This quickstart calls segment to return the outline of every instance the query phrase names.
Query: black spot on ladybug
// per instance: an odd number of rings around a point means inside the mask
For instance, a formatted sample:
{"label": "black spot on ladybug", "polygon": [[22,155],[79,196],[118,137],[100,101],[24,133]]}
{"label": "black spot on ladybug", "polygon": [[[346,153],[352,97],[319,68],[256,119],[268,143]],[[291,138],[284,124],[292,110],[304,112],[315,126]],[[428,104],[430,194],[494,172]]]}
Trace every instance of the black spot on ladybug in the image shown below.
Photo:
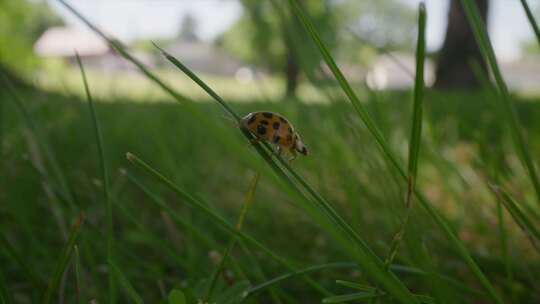
{"label": "black spot on ladybug", "polygon": [[292,133],[292,128],[290,127],[288,127],[288,131]]}
{"label": "black spot on ladybug", "polygon": [[268,125],[270,123],[266,120],[261,120],[260,123],[266,125]]}
{"label": "black spot on ladybug", "polygon": [[274,135],[273,140],[274,143],[278,143],[280,140],[280,136],[278,135]]}
{"label": "black spot on ladybug", "polygon": [[272,124],[274,130],[278,130],[280,126],[280,123],[278,122],[274,122],[273,125]]}
{"label": "black spot on ladybug", "polygon": [[262,114],[265,118],[269,118],[269,119],[273,117],[273,114],[269,112],[263,112]]}
{"label": "black spot on ladybug", "polygon": [[288,142],[292,141],[292,137],[289,133],[289,135],[287,135],[287,141],[290,141]]}
{"label": "black spot on ladybug", "polygon": [[279,117],[280,121],[284,123],[288,123],[287,122],[283,117]]}
{"label": "black spot on ladybug", "polygon": [[247,123],[249,124],[253,124],[251,123],[255,122],[256,118],[256,115],[251,115],[251,116],[248,121]]}
{"label": "black spot on ladybug", "polygon": [[257,134],[262,135],[266,134],[267,130],[264,126],[260,125],[257,128]]}

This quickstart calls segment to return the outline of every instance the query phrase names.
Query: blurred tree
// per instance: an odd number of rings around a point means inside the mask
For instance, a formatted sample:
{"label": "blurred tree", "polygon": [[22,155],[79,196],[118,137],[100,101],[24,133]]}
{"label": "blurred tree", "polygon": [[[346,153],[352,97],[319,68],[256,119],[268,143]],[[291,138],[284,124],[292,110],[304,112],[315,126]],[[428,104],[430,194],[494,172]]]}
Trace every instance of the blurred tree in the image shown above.
{"label": "blurred tree", "polygon": [[[436,73],[436,78],[435,87],[444,89],[463,88],[470,89],[478,87],[479,83],[471,67],[471,61],[477,61],[483,69],[487,71],[481,52],[476,42],[470,26],[465,14],[460,0],[450,0],[446,34],[443,46],[438,55]],[[481,16],[485,24],[487,24],[489,0],[475,0]]]}
{"label": "blurred tree", "polygon": [[35,62],[33,54],[33,44],[37,39],[48,27],[62,24],[62,20],[51,11],[46,2],[31,2],[24,0],[0,0],[0,72],[7,74],[26,72]]}
{"label": "blurred tree", "polygon": [[[288,1],[280,0],[242,0],[245,15],[220,38],[222,45],[247,63],[265,67],[271,72],[282,72],[286,80],[286,95],[293,96],[298,86],[299,78],[302,73],[312,82],[322,80],[320,55],[294,15]],[[310,17],[325,43],[339,60],[357,59],[362,51],[358,44],[342,43],[345,36],[350,39],[350,35],[342,35],[348,27],[373,42],[382,42],[386,45],[409,45],[412,40],[415,21],[414,12],[411,8],[397,0],[368,1],[346,0],[324,0],[320,1],[296,0]]]}
{"label": "blurred tree", "polygon": [[178,33],[178,38],[185,41],[197,41],[199,40],[196,32],[197,28],[197,20],[190,14],[188,13],[183,16],[180,26],[179,35]]}

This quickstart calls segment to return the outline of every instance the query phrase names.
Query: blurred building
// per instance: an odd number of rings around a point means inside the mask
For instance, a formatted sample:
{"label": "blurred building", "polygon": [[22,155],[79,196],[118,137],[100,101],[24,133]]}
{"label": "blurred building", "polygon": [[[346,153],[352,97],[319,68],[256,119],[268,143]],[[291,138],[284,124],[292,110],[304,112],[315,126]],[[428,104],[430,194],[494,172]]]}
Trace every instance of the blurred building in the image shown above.
{"label": "blurred building", "polygon": [[180,60],[185,65],[196,72],[226,76],[235,76],[236,74],[245,64],[229,55],[223,50],[209,43],[197,40],[179,40],[164,48],[169,53]]}
{"label": "blurred building", "polygon": [[[79,30],[74,28],[66,27],[52,27],[44,32],[34,45],[34,51],[37,56],[44,58],[52,58],[64,60],[69,64],[76,64],[75,53],[77,52],[84,61],[85,66],[92,68],[106,70],[130,70],[134,69],[133,65],[122,58],[100,37],[92,32]],[[152,55],[140,52],[131,52],[132,55],[150,67],[154,66],[155,61]]]}
{"label": "blurred building", "polygon": [[[397,90],[408,89],[414,86],[414,78],[416,66],[416,60],[414,54],[402,53],[393,53],[390,55],[380,55],[372,64],[367,75],[367,83],[371,88],[379,90],[392,89]],[[434,70],[435,66],[431,60],[427,59],[425,63],[424,72],[424,78],[427,86],[431,86],[434,81]]]}

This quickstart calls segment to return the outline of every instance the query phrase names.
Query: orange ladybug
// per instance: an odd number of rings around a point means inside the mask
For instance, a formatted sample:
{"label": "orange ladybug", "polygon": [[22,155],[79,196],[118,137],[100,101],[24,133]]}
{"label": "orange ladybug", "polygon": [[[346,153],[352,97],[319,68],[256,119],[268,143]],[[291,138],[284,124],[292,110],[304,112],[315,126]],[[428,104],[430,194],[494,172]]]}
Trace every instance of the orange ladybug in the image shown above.
{"label": "orange ladybug", "polygon": [[294,130],[293,126],[284,117],[279,114],[270,112],[251,112],[241,119],[242,126],[251,132],[256,137],[253,141],[253,143],[263,140],[276,146],[278,155],[281,155],[283,149],[292,155],[292,159],[296,158],[296,153],[298,152],[304,155],[308,154],[307,148],[300,138],[300,136]]}

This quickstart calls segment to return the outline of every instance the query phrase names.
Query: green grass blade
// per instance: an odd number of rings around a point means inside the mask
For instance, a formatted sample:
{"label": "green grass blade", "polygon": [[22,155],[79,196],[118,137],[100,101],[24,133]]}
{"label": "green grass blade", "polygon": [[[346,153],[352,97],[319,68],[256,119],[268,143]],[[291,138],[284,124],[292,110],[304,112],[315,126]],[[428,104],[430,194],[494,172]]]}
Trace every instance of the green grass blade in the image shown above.
{"label": "green grass blade", "polygon": [[81,266],[79,250],[77,245],[75,245],[74,248],[74,264],[75,268],[76,288],[76,302],[79,303],[85,302],[83,301],[85,300],[81,300],[81,288],[82,284],[81,283]]}
{"label": "green grass blade", "polygon": [[500,201],[512,217],[516,223],[523,231],[529,239],[531,243],[540,255],[540,232],[535,225],[529,218],[521,209],[519,206],[509,194],[500,188],[494,185],[490,185],[491,190],[496,194]]}
{"label": "green grass blade", "polygon": [[47,286],[43,299],[43,303],[46,304],[50,303],[55,292],[56,292],[61,279],[67,267],[73,251],[75,245],[80,232],[80,229],[84,219],[82,215],[80,215],[70,230],[69,236],[67,241],[61,253],[54,273],[50,279]]}
{"label": "green grass blade", "polygon": [[[327,49],[310,21],[299,6],[295,0],[288,0],[293,4],[294,12],[301,22],[321,53],[328,66],[336,78],[338,82],[367,128],[379,145],[385,157],[399,172],[403,179],[407,179],[405,172],[391,150],[381,133],[366,110],[360,102],[349,83],[345,78]],[[502,303],[502,301],[489,281],[472,258],[464,245],[456,236],[446,221],[431,205],[423,196],[419,191],[414,191],[419,202],[446,235],[457,252],[467,264],[471,270],[491,296],[497,303]]]}
{"label": "green grass blade", "polygon": [[285,274],[279,276],[254,286],[247,291],[247,295],[250,296],[278,284],[290,279],[313,272],[329,269],[336,269],[343,268],[348,269],[357,267],[357,264],[353,262],[337,262],[333,263],[330,263],[312,266],[301,269]]}
{"label": "green grass blade", "polygon": [[109,268],[114,276],[116,277],[126,293],[129,297],[133,303],[139,304],[143,304],[144,302],[141,297],[119,268],[113,263],[114,262],[109,260],[108,262]]}
{"label": "green grass blade", "polygon": [[[244,202],[242,206],[240,214],[235,227],[238,232],[240,232],[244,222],[247,212],[252,204],[253,203],[255,191],[260,177],[260,173],[256,173],[256,174],[252,181]],[[233,249],[238,239],[235,235],[233,235],[228,246],[222,256],[222,258],[218,266],[211,279],[211,283],[205,296],[203,301],[207,301],[211,296],[219,275],[220,275],[223,270],[226,261],[230,253]]]}
{"label": "green grass blade", "polygon": [[377,289],[377,288],[370,286],[353,282],[341,280],[336,280],[336,284],[350,288],[365,292],[372,293],[378,290]]}
{"label": "green grass blade", "polygon": [[418,161],[421,142],[422,122],[422,115],[424,88],[424,71],[425,51],[426,45],[425,41],[426,19],[426,14],[425,3],[420,2],[418,12],[418,31],[416,55],[416,68],[413,107],[413,112],[411,134],[409,146],[408,174],[407,183],[407,192],[405,205],[407,209],[404,219],[397,233],[393,237],[389,253],[385,262],[385,269],[387,269],[394,259],[397,254],[409,221],[412,199],[416,186]]}
{"label": "green grass blade", "polygon": [[468,20],[473,30],[474,36],[483,53],[486,63],[491,69],[500,94],[501,106],[503,110],[504,116],[509,126],[515,148],[519,156],[529,175],[537,196],[537,203],[540,204],[540,184],[534,162],[528,150],[524,134],[519,122],[515,107],[511,99],[509,91],[501,72],[492,46],[488,36],[486,28],[481,18],[476,5],[474,1],[462,0],[461,2],[464,8]]}
{"label": "green grass blade", "polygon": [[190,78],[194,81],[206,92],[220,104],[226,112],[234,118],[238,122],[240,122],[241,117],[234,112],[217,93],[212,90],[208,85],[197,76],[193,72],[174,57],[169,54],[155,44],[154,45],[166,58],[183,72]]}
{"label": "green grass blade", "polygon": [[[106,217],[106,236],[107,260],[113,261],[113,242],[114,238],[113,233],[113,208],[109,191],[109,176],[106,163],[103,139],[101,128],[97,116],[93,99],[90,92],[84,67],[78,54],[75,55],[79,66],[89,106],[94,133],[99,155],[99,160],[101,172],[101,176],[103,183],[103,199],[105,203]],[[110,303],[115,303],[115,284],[113,275],[110,271],[108,275],[109,285],[109,299]]]}
{"label": "green grass blade", "polygon": [[333,303],[337,303],[352,302],[352,301],[357,302],[364,301],[383,296],[379,294],[378,294],[363,292],[356,292],[358,293],[347,294],[324,298],[321,302],[327,304]]}
{"label": "green grass blade", "polygon": [[411,197],[415,187],[416,181],[419,154],[421,141],[422,121],[422,114],[424,90],[424,70],[425,52],[426,44],[425,40],[426,20],[426,12],[425,5],[423,2],[419,4],[418,29],[418,33],[416,55],[416,71],[414,93],[413,115],[413,119],[409,149],[408,176],[408,182],[407,207],[409,207],[411,202]]}
{"label": "green grass blade", "polygon": [[521,0],[522,5],[527,16],[528,20],[532,27],[536,37],[537,41],[540,47],[540,29],[534,17],[526,0]]}

